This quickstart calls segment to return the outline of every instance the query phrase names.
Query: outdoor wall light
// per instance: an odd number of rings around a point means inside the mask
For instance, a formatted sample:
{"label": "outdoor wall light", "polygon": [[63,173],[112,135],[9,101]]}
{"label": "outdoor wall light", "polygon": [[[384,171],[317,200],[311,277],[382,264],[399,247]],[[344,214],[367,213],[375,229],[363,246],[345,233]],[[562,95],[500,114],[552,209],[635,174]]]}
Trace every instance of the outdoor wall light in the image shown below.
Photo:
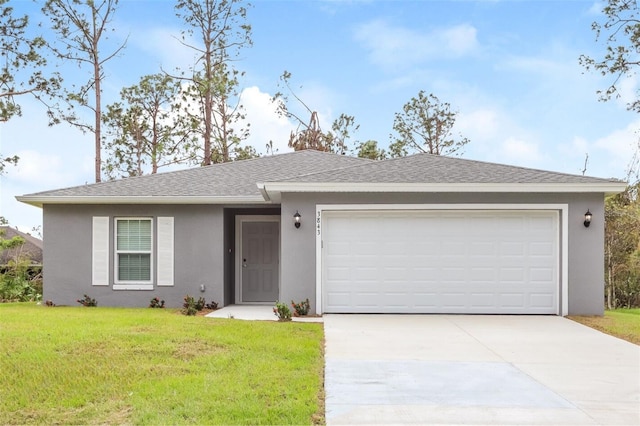
{"label": "outdoor wall light", "polygon": [[301,216],[299,212],[297,210],[296,212],[293,216],[294,220],[294,225],[296,228],[300,228],[301,224]]}
{"label": "outdoor wall light", "polygon": [[588,209],[584,216],[584,225],[585,227],[589,227],[592,219],[592,214]]}

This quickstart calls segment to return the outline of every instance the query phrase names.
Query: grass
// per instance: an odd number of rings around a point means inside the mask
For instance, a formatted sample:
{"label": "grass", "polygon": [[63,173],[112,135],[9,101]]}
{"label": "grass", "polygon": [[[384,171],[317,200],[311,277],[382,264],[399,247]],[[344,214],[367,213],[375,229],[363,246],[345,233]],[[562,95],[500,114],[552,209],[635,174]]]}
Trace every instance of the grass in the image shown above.
{"label": "grass", "polygon": [[66,307],[47,307],[30,304],[0,304],[0,424],[305,424],[324,423],[322,370],[323,333],[321,324],[248,321],[182,316],[176,310]]}
{"label": "grass", "polygon": [[605,311],[604,316],[570,316],[569,318],[585,325],[603,332],[639,345],[640,345],[640,309],[619,309],[615,310]]}

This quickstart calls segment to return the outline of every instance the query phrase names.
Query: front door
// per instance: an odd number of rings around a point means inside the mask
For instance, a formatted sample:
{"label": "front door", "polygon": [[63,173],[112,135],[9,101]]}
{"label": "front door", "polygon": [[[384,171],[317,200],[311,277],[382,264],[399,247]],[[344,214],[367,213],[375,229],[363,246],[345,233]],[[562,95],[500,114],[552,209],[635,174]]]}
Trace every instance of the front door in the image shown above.
{"label": "front door", "polygon": [[239,303],[274,303],[279,297],[279,216],[237,216],[237,222],[240,232],[239,239],[240,245],[237,251],[239,266],[238,270],[239,296]]}

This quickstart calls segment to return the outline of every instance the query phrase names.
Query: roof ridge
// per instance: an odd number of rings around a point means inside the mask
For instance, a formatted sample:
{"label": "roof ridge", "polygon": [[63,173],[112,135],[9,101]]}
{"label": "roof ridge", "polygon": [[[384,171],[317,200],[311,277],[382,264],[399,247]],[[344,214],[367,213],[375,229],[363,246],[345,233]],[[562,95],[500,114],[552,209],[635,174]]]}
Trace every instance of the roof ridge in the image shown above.
{"label": "roof ridge", "polygon": [[[311,172],[297,175],[297,176],[285,179],[281,181],[286,181],[298,179],[304,177],[312,176],[312,175],[339,171],[370,164],[384,161],[386,160],[373,160],[368,158],[345,156],[350,158],[362,160],[362,164],[356,164],[344,166],[328,169],[318,172]],[[305,151],[313,151],[320,152],[325,154],[338,155],[338,154],[322,151],[312,150],[302,150]]]}
{"label": "roof ridge", "polygon": [[[611,182],[624,182],[620,179],[611,177],[609,178],[598,177],[587,175],[582,175],[536,168],[513,165],[466,158],[446,156],[445,155],[426,153],[417,153],[405,156],[391,158],[380,160],[372,160],[368,163],[356,164],[333,170],[335,171],[353,168],[366,167],[373,164],[387,164],[395,162],[401,162],[413,158],[424,156],[446,161],[462,161],[468,163],[474,163],[483,165],[504,167],[516,170],[520,170],[536,172],[578,178],[596,179]],[[320,171],[298,176],[299,177],[308,177],[314,175],[324,174],[327,171]],[[294,180],[292,179],[287,179],[283,181]]]}
{"label": "roof ridge", "polygon": [[55,191],[55,192],[79,188],[88,186],[97,187],[114,184],[116,182],[127,182],[136,181],[142,179],[148,179],[155,176],[165,176],[180,173],[184,173],[216,167],[228,167],[239,162],[250,162],[269,159],[275,157],[282,157],[304,151],[294,151],[282,153],[262,156],[234,161],[204,165],[175,170],[163,171],[159,173],[123,177],[116,179],[70,186],[37,192],[40,194]]}
{"label": "roof ridge", "polygon": [[[24,239],[25,241],[35,245],[40,248],[42,248],[42,240],[30,234],[23,232],[16,228],[9,225],[0,225],[0,230],[5,231],[10,231],[15,235],[13,236],[18,236]],[[2,235],[4,237],[14,238],[7,235]]]}

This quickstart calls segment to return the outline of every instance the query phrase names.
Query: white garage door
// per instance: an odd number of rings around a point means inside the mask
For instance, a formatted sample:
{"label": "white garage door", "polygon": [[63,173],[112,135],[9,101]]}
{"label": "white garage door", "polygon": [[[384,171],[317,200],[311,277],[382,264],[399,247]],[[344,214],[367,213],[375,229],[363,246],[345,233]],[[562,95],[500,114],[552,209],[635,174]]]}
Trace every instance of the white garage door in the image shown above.
{"label": "white garage door", "polygon": [[323,212],[322,241],[322,285],[323,311],[329,313],[438,313],[557,314],[559,295],[558,277],[559,257],[559,216],[557,211],[418,211],[327,211]]}

